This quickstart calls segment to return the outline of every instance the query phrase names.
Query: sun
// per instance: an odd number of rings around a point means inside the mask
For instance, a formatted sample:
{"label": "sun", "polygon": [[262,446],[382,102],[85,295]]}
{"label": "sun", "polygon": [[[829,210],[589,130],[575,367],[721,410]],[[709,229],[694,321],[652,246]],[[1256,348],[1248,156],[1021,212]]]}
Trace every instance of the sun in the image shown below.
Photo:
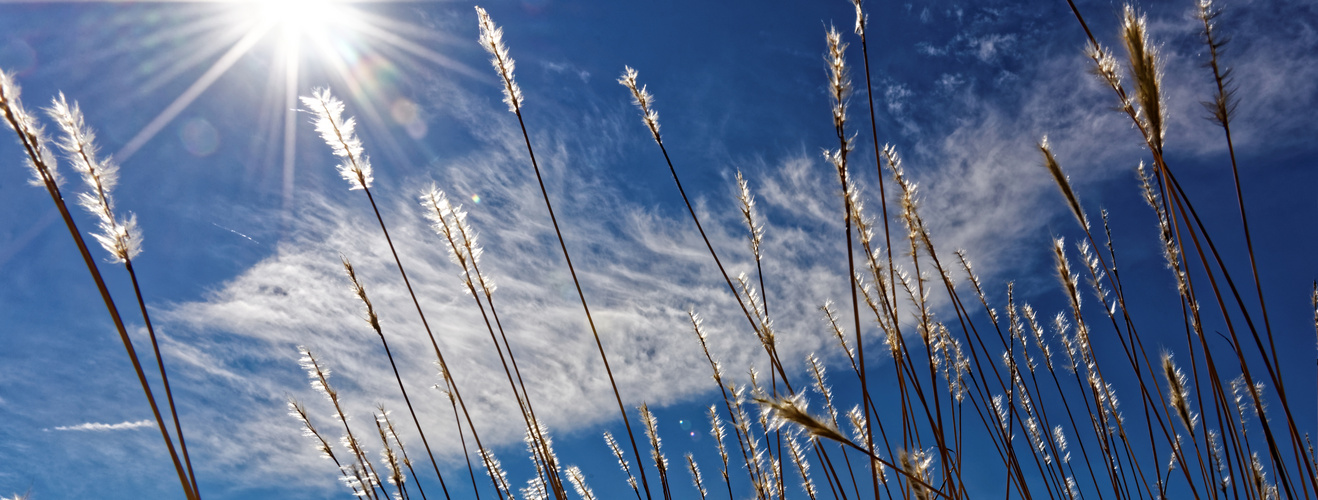
{"label": "sun", "polygon": [[303,37],[324,38],[330,35],[337,28],[345,28],[348,24],[349,12],[346,1],[326,0],[266,0],[248,3],[248,8],[252,8],[259,26],[269,29],[283,37],[286,43]]}
{"label": "sun", "polygon": [[[282,136],[283,195],[285,208],[291,206],[296,165],[295,140],[299,119],[297,97],[310,86],[304,80],[304,70],[311,69],[316,78],[329,80],[318,85],[333,84],[346,88],[344,94],[359,101],[365,120],[381,123],[393,99],[380,89],[372,68],[435,65],[469,76],[476,73],[432,47],[432,43],[451,44],[453,39],[428,27],[389,16],[388,9],[362,8],[376,2],[366,0],[202,0],[204,16],[192,22],[207,29],[207,36],[195,36],[197,51],[218,54],[201,74],[113,155],[122,162],[133,155],[168,126],[200,96],[247,55],[256,52],[270,61],[264,100],[271,115],[261,119],[271,129],[261,132],[268,137]],[[187,69],[203,65],[203,57],[189,61]]]}

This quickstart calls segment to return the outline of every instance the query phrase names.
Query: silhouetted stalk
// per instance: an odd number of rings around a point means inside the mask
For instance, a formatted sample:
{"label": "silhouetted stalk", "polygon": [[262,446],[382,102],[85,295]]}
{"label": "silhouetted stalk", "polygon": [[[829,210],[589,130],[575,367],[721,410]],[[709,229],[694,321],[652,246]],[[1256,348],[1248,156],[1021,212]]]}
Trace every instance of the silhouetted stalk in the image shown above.
{"label": "silhouetted stalk", "polygon": [[364,288],[358,280],[352,265],[346,257],[342,257],[343,266],[350,280],[355,295],[364,303],[366,310],[366,320],[380,340],[390,363],[401,393],[420,436],[441,486],[445,493],[445,497],[449,498],[446,485],[430,447],[426,436],[409,398],[386,339],[382,331],[379,320],[371,302],[367,296]]}
{"label": "silhouetted stalk", "polygon": [[[716,265],[754,332],[763,340],[764,336],[762,330],[768,327],[759,322],[752,316],[760,311],[752,311],[745,303],[713,247],[684,190],[659,132],[657,112],[650,107],[653,98],[643,86],[637,87],[637,71],[626,66],[623,76],[618,81],[632,92],[635,104],[641,109],[644,121],[660,149],[686,207]],[[772,344],[765,345],[774,369],[782,379],[788,392],[794,392],[789,380]]]}
{"label": "silhouetted stalk", "polygon": [[[337,392],[328,382],[329,373],[306,347],[299,346],[299,350],[302,357],[299,362],[310,378],[312,387],[326,396],[331,402],[337,418],[343,425],[345,433],[344,443],[352,453],[357,462],[358,474],[365,474],[362,489],[372,498],[388,498],[389,496],[383,485],[379,480],[373,466],[352,430],[348,422],[348,417],[343,409]],[[377,496],[373,490],[379,487],[382,497]]]}
{"label": "silhouetted stalk", "polygon": [[[427,208],[425,215],[432,222],[433,229],[445,238],[454,261],[462,268],[464,285],[478,307],[492,342],[495,347],[527,429],[528,435],[533,438],[533,459],[537,464],[537,471],[545,474],[540,478],[546,482],[559,500],[566,500],[566,491],[558,474],[559,469],[547,447],[545,439],[531,409],[531,403],[518,370],[515,382],[513,373],[509,368],[509,358],[513,363],[513,369],[516,370],[516,362],[510,345],[500,323],[499,332],[502,342],[495,335],[494,327],[475,287],[478,282],[493,313],[492,286],[478,268],[479,257],[484,251],[474,242],[476,235],[466,222],[466,213],[449,202],[446,195],[436,187],[432,188],[421,196],[422,206]],[[503,356],[506,349],[509,356]]]}
{"label": "silhouetted stalk", "polygon": [[[751,457],[747,452],[750,435],[743,435],[742,428],[739,422],[739,413],[735,408],[738,404],[735,400],[735,388],[730,395],[728,389],[730,385],[724,381],[721,366],[712,356],[709,350],[705,333],[702,327],[702,319],[693,311],[689,311],[688,315],[703,352],[713,371],[713,378],[720,389],[723,402],[738,441],[738,447],[742,454],[745,465],[752,484],[757,485],[761,482]],[[722,448],[722,439],[717,434],[722,432],[722,425],[717,419],[717,413],[711,405],[711,419],[724,463],[725,477],[727,466],[727,459],[726,452]],[[729,490],[731,495],[730,481]]]}
{"label": "silhouetted stalk", "polygon": [[544,201],[576,290],[605,368],[635,456],[638,458],[637,467],[647,498],[651,496],[645,471],[639,460],[640,454],[636,441],[601,339],[596,328],[556,217],[541,174],[521,111],[522,94],[519,88],[513,79],[513,60],[508,57],[507,49],[502,42],[502,30],[496,27],[483,9],[476,7],[481,33],[481,45],[494,56],[492,62],[499,74],[504,85],[505,101],[517,118],[524,140]]}
{"label": "silhouetted stalk", "polygon": [[59,187],[60,178],[55,169],[54,157],[44,145],[34,119],[26,113],[18,99],[19,92],[10,75],[0,70],[0,109],[9,125],[16,133],[27,155],[38,183],[47,190],[75,242],[104,302],[132,364],[169,452],[186,497],[191,500],[199,500],[187,473],[179,458],[131,340],[99,270],[65,203]]}
{"label": "silhouetted stalk", "polygon": [[144,303],[132,260],[141,250],[141,235],[134,216],[130,214],[125,220],[116,216],[111,191],[118,181],[118,167],[110,160],[97,160],[93,133],[86,125],[77,102],[70,104],[61,92],[47,111],[63,132],[64,140],[58,143],[92,192],[80,195],[80,204],[100,221],[100,231],[93,236],[111,256],[111,262],[123,262],[132,282],[136,298],[147,329],[167,399],[180,449],[194,493],[201,498],[179,419],[153,325]]}
{"label": "silhouetted stalk", "polygon": [[125,267],[130,276],[137,302],[147,328],[152,347],[160,373],[163,386],[165,390],[168,404],[174,424],[176,435],[179,439],[180,449],[196,498],[200,500],[200,496],[195,475],[176,408],[170,384],[168,380],[161,353],[158,344],[154,328],[145,305],[136,274],[130,259],[125,259]]}
{"label": "silhouetted stalk", "polygon": [[371,167],[362,152],[361,144],[353,132],[354,122],[352,118],[342,121],[343,103],[332,97],[327,89],[315,91],[312,97],[302,97],[303,101],[317,117],[316,124],[318,130],[336,156],[344,158],[346,162],[339,166],[340,173],[350,184],[350,190],[360,189],[366,194],[395,262],[442,369],[470,427],[478,449],[484,449],[456,382],[452,380],[452,373],[449,369],[408,278],[371,191],[370,186],[373,180]]}
{"label": "silhouetted stalk", "polygon": [[[391,420],[388,416],[388,412],[386,412],[383,405],[379,405],[378,408],[384,421],[385,427],[389,434],[393,439],[403,457],[403,463],[408,469],[413,478],[418,478],[413,468],[402,441],[399,437]],[[426,500],[426,496],[419,480],[416,481],[416,487],[422,498],[422,500]],[[447,489],[442,485],[447,499]]]}
{"label": "silhouetted stalk", "polygon": [[[436,386],[450,402],[455,416],[455,425],[458,429],[461,445],[473,487],[473,491],[477,500],[480,498],[479,491],[474,473],[474,468],[470,460],[471,454],[467,446],[462,424],[461,415],[458,409],[456,397],[452,393],[449,379],[446,374],[441,374],[441,378],[445,381],[445,388],[440,388],[437,384]],[[498,487],[496,483],[496,491]]]}
{"label": "silhouetted stalk", "polygon": [[354,497],[366,495],[350,481],[354,478],[342,464],[334,453],[332,447],[329,443],[319,432],[311,422],[305,408],[295,399],[289,396],[289,401],[290,415],[297,419],[304,425],[307,435],[316,439],[318,443],[317,450],[333,461],[344,479],[346,484],[352,489]]}
{"label": "silhouetted stalk", "polygon": [[[829,80],[832,99],[832,116],[839,149],[825,153],[827,159],[835,166],[841,185],[843,201],[843,212],[848,269],[847,279],[851,298],[855,337],[862,395],[869,394],[863,342],[861,331],[855,267],[851,201],[853,190],[848,174],[847,155],[852,146],[846,134],[846,99],[850,89],[844,54],[845,44],[841,43],[840,35],[833,27],[826,34],[828,45],[827,61],[830,69]],[[874,455],[872,419],[866,418],[866,445],[868,455]],[[877,464],[870,461],[872,487],[875,498],[879,496],[878,472]],[[867,416],[870,412],[869,398],[862,398],[863,410]]]}
{"label": "silhouetted stalk", "polygon": [[[876,115],[872,90],[871,71],[868,54],[866,31],[868,24],[860,0],[851,0],[856,10],[856,19],[855,32],[861,39],[865,78],[866,100],[868,107],[874,149],[875,153],[876,171],[878,175],[881,206],[881,215],[884,225],[884,248],[889,250],[892,248],[890,235],[889,218],[887,207],[881,154],[877,134]],[[891,284],[894,280],[894,266],[891,252],[887,250],[889,276],[887,281]],[[893,302],[897,302],[896,291],[894,287],[891,298]]]}
{"label": "silhouetted stalk", "polygon": [[377,429],[382,445],[382,452],[386,467],[389,473],[388,481],[394,484],[398,491],[397,496],[401,500],[410,500],[410,496],[407,490],[405,477],[402,473],[398,463],[397,455],[393,451],[392,446],[389,441],[389,435],[381,421],[386,414],[380,405],[382,413],[378,415],[373,415]]}
{"label": "silhouetted stalk", "polygon": [[[1231,278],[1200,220],[1185,194],[1166,165],[1162,155],[1161,136],[1150,131],[1135,110],[1131,100],[1118,80],[1105,76],[1123,104],[1123,108],[1141,133],[1153,155],[1160,183],[1164,188],[1164,203],[1170,204],[1168,190],[1175,188],[1176,203],[1184,203],[1194,220],[1194,224],[1199,226],[1232,292],[1237,304],[1241,310],[1273,383],[1278,389],[1278,398],[1288,419],[1288,428],[1295,457],[1307,470],[1308,483],[1318,489],[1318,478],[1315,474],[1306,450],[1299,443],[1298,431],[1295,427],[1287,399],[1279,383],[1280,378],[1259,336]],[[1228,317],[1223,301],[1217,288],[1207,260],[1201,249],[1197,252],[1213,286],[1215,297],[1224,316]],[[1089,38],[1095,53],[1102,55],[1101,50],[1080,13],[1072,0],[1067,0],[1070,7]],[[1271,426],[1265,422],[1263,424],[1265,435],[1268,439],[1270,456],[1275,463],[1282,463],[1278,446],[1272,435]],[[1275,467],[1278,473],[1279,482],[1289,491],[1290,487],[1287,467]],[[1242,369],[1253,388],[1252,379],[1242,353],[1237,351],[1237,357]],[[1227,326],[1232,336],[1232,340],[1237,346],[1235,328],[1228,319]],[[1187,226],[1191,226],[1189,218],[1182,213],[1182,218]],[[1179,230],[1180,223],[1176,223],[1178,247],[1180,244]],[[1094,61],[1103,61],[1097,54]],[[1192,227],[1187,227],[1192,236],[1194,235]]]}

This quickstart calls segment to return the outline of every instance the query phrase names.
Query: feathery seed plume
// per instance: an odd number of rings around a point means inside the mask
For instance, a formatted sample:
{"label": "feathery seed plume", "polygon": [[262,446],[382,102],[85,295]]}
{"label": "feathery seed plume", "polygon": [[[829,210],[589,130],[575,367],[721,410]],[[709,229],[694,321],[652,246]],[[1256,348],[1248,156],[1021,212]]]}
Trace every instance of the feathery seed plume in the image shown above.
{"label": "feathery seed plume", "polygon": [[658,435],[657,430],[657,419],[649,409],[647,403],[643,403],[639,408],[646,434],[650,442],[652,448],[651,453],[652,458],[659,470],[663,471],[667,470],[668,462],[661,449],[661,439]]}
{"label": "feathery seed plume", "polygon": [[[1109,49],[1095,43],[1092,43],[1086,46],[1086,54],[1094,61],[1095,65],[1092,71],[1110,87],[1114,89],[1122,89],[1121,77],[1118,68],[1118,64],[1115,57]],[[1134,105],[1128,100],[1121,103],[1123,109],[1129,109]]]}
{"label": "feathery seed plume", "polygon": [[549,496],[545,483],[540,476],[533,476],[527,480],[526,486],[519,489],[524,500],[548,500]]}
{"label": "feathery seed plume", "polygon": [[1169,352],[1164,352],[1162,356],[1162,368],[1169,387],[1169,393],[1170,403],[1178,418],[1186,428],[1193,434],[1199,416],[1191,411],[1188,399],[1188,391],[1186,387],[1186,378],[1183,372],[1175,365]]}
{"label": "feathery seed plume", "polygon": [[1060,455],[1060,460],[1064,463],[1070,462],[1070,453],[1068,450],[1068,443],[1066,439],[1065,434],[1061,425],[1056,425],[1053,430],[1053,437]]}
{"label": "feathery seed plume", "polygon": [[337,167],[341,176],[350,183],[350,190],[369,189],[373,181],[373,172],[368,158],[364,155],[361,141],[355,134],[355,118],[343,119],[344,103],[333,96],[328,88],[314,89],[311,96],[300,96],[301,101],[315,117],[314,123],[317,131],[329,146],[335,156],[342,158],[342,162]]}
{"label": "feathery seed plume", "polygon": [[1221,49],[1229,41],[1229,37],[1219,37],[1216,31],[1216,19],[1222,12],[1221,8],[1214,6],[1212,0],[1200,0],[1197,4],[1198,9],[1197,16],[1203,24],[1204,28],[1201,33],[1205,43],[1210,48],[1210,57],[1209,66],[1213,68],[1215,77],[1219,85],[1212,101],[1200,102],[1210,114],[1213,121],[1220,125],[1227,125],[1230,119],[1235,113],[1238,102],[1235,97],[1236,91],[1232,76],[1232,69],[1219,67],[1219,57]]}
{"label": "feathery seed plume", "polygon": [[1132,5],[1127,4],[1123,10],[1122,41],[1128,53],[1131,72],[1136,84],[1136,97],[1139,102],[1138,117],[1147,131],[1155,153],[1161,153],[1165,131],[1166,111],[1162,105],[1161,81],[1162,73],[1158,63],[1158,50],[1149,42],[1145,17],[1138,14]]}
{"label": "feathery seed plume", "polygon": [[290,397],[288,402],[289,412],[288,414],[298,420],[304,427],[304,435],[316,439],[315,449],[325,458],[338,462],[333,453],[332,448],[328,441],[324,439],[311,422],[304,406],[294,398]]}
{"label": "feathery seed plume", "polygon": [[604,438],[606,443],[617,459],[621,469],[625,472],[628,478],[628,484],[636,491],[639,499],[639,491],[637,482],[630,469],[630,466],[617,442],[610,431],[604,431]]}
{"label": "feathery seed plume", "polygon": [[483,253],[483,248],[477,243],[477,233],[467,222],[467,213],[458,205],[453,205],[443,191],[433,184],[429,189],[420,196],[421,204],[425,209],[424,215],[431,223],[432,229],[444,239],[450,252],[450,259],[462,269],[460,276],[467,287],[463,290],[470,294],[478,284],[488,298],[497,287],[487,275],[476,270],[479,260]]}
{"label": "feathery seed plume", "polygon": [[381,458],[385,466],[388,473],[387,481],[391,484],[400,488],[404,485],[406,478],[402,470],[401,463],[390,442],[390,436],[383,423],[384,415],[377,414],[375,420],[378,433],[382,443]]}
{"label": "feathery seed plume", "polygon": [[583,500],[595,500],[594,494],[590,487],[586,484],[584,475],[580,468],[576,466],[571,466],[566,469],[566,473],[576,492],[581,496]]}
{"label": "feathery seed plume", "polygon": [[27,151],[26,163],[32,171],[34,177],[30,182],[33,186],[45,187],[49,190],[59,186],[64,181],[58,172],[56,158],[46,146],[42,128],[33,116],[26,111],[19,99],[20,89],[10,73],[0,70],[0,110],[9,126],[18,134],[20,142]]}
{"label": "feathery seed plume", "polygon": [[851,87],[844,52],[848,44],[841,42],[841,34],[831,25],[826,34],[828,50],[826,61],[829,67],[829,80],[830,92],[833,99],[833,115],[835,126],[838,130],[844,129],[846,117],[846,99]]}
{"label": "feathery seed plume", "polygon": [[627,87],[633,95],[633,103],[639,107],[644,121],[656,142],[662,143],[659,131],[658,114],[651,106],[654,100],[653,95],[649,93],[644,85],[637,87],[637,80],[638,72],[630,66],[625,66],[623,75],[618,79],[619,83]]}
{"label": "feathery seed plume", "polygon": [[510,484],[508,481],[506,472],[502,468],[501,463],[490,450],[481,447],[478,452],[486,468],[487,474],[493,479],[499,490],[508,498],[513,498]]}
{"label": "feathery seed plume", "polygon": [[[932,455],[922,450],[918,450],[909,454],[905,449],[900,449],[898,453],[899,462],[903,470],[907,472],[908,476],[922,480],[927,477],[926,473],[932,462]],[[933,493],[923,482],[916,482],[912,481],[911,486],[912,493],[916,500],[927,500],[931,498]]]}
{"label": "feathery seed plume", "polygon": [[492,55],[491,63],[499,73],[504,83],[504,101],[508,106],[510,112],[518,113],[523,100],[522,92],[514,79],[515,62],[508,54],[508,50],[502,39],[502,29],[495,25],[486,11],[478,5],[475,9],[477,13],[480,32],[479,41],[483,48]]}
{"label": "feathery seed plume", "polygon": [[802,479],[802,487],[806,492],[809,497],[813,500],[817,498],[817,491],[809,472],[810,468],[810,464],[808,460],[805,456],[800,444],[795,437],[789,435],[787,439],[788,448],[791,458],[799,473]]}
{"label": "feathery seed plume", "polygon": [[744,178],[740,170],[737,170],[736,177],[739,189],[738,198],[743,219],[750,231],[750,247],[754,256],[757,260],[761,258],[761,243],[764,230],[763,223],[757,222],[754,198],[749,189],[748,183]]}
{"label": "feathery seed plume", "polygon": [[1081,206],[1070,184],[1069,179],[1062,171],[1052,152],[1047,136],[1044,136],[1038,146],[1044,157],[1045,166],[1062,192],[1072,212],[1077,218],[1083,228],[1088,229],[1089,224]]}
{"label": "feathery seed plume", "polygon": [[368,297],[364,288],[360,283],[355,273],[355,269],[346,256],[341,256],[342,264],[350,280],[352,292],[364,303],[366,310],[366,320],[377,334],[382,336],[379,320],[371,302]]}
{"label": "feathery seed plume", "polygon": [[788,423],[796,424],[809,435],[829,439],[845,444],[853,444],[850,439],[835,428],[810,414],[803,394],[799,393],[791,396],[774,399],[756,399],[755,402],[759,404],[772,415],[769,425],[771,430],[780,429]]}
{"label": "feathery seed plume", "polygon": [[856,17],[855,27],[854,29],[856,34],[864,37],[865,34],[866,18],[862,8],[861,0],[851,0],[855,9]]}
{"label": "feathery seed plume", "polygon": [[83,116],[76,102],[70,105],[62,92],[52,102],[52,107],[47,111],[63,132],[63,140],[56,143],[64,152],[75,169],[81,174],[90,192],[81,193],[78,197],[79,204],[98,219],[100,232],[93,235],[105,250],[110,253],[112,262],[125,262],[140,254],[142,236],[134,215],[130,213],[126,219],[115,218],[112,192],[118,181],[118,168],[110,159],[98,160],[94,133],[86,127]]}
{"label": "feathery seed plume", "polygon": [[688,467],[688,469],[692,476],[693,483],[700,494],[701,500],[705,499],[707,495],[707,491],[704,486],[700,470],[691,452],[686,452],[685,457]]}

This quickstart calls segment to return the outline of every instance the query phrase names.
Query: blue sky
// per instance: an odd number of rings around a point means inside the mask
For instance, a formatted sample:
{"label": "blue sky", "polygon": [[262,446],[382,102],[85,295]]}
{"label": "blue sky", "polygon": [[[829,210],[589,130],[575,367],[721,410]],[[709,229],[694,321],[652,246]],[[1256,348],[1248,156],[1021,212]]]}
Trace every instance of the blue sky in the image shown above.
{"label": "blue sky", "polygon": [[[553,431],[563,463],[580,465],[601,498],[631,494],[599,434],[622,425],[532,175],[516,119],[500,101],[500,84],[479,44],[473,4],[458,2],[361,3],[333,7],[349,14],[306,22],[296,38],[257,31],[261,9],[244,3],[0,2],[0,68],[15,75],[29,110],[42,109],[59,90],[80,103],[103,151],[122,163],[117,207],[138,215],[146,251],[134,262],[157,327],[205,498],[343,498],[332,464],[319,458],[283,405],[289,395],[302,399],[326,427],[329,404],[308,386],[295,346],[308,345],[330,366],[357,424],[366,425],[377,401],[405,415],[385,359],[339,267],[339,254],[352,258],[377,308],[408,382],[456,499],[470,495],[447,403],[429,386],[438,383],[427,343],[366,202],[333,171],[334,159],[292,97],[326,85],[343,98],[375,167],[374,193],[460,384],[517,486],[530,476],[515,412],[479,318],[440,242],[421,217],[415,197],[433,182],[465,205],[485,247],[484,265],[498,284],[497,299],[541,417]],[[505,32],[523,92],[526,124],[627,405],[655,406],[670,463],[691,450],[713,483],[716,459],[703,410],[718,399],[684,312],[691,307],[705,316],[713,349],[740,384],[749,365],[768,366],[685,212],[658,150],[617,77],[630,64],[655,96],[666,144],[718,251],[735,273],[754,271],[734,197],[736,171],[746,174],[766,222],[765,278],[785,359],[801,377],[806,353],[819,352],[842,394],[857,389],[816,308],[848,297],[837,179],[819,151],[836,145],[826,88],[824,29],[833,23],[847,34],[856,87],[863,85],[859,41],[848,33],[855,20],[849,2],[628,2],[529,0],[482,4]],[[1047,318],[1067,307],[1052,269],[1050,238],[1080,236],[1034,145],[1047,134],[1091,217],[1107,208],[1133,307],[1150,348],[1188,357],[1172,276],[1164,267],[1152,213],[1140,198],[1133,168],[1150,157],[1111,94],[1088,72],[1083,33],[1064,2],[873,2],[867,3],[878,138],[902,152],[941,252],[965,248],[1000,311],[1008,282]],[[0,147],[0,314],[0,495],[31,491],[33,498],[183,498],[157,432],[140,388],[87,272],[44,190],[30,186],[22,150],[6,129]],[[1311,283],[1317,278],[1318,168],[1318,11],[1305,2],[1228,2],[1220,26],[1234,38],[1223,58],[1234,69],[1240,105],[1233,127],[1268,306],[1297,415],[1315,415]],[[1212,86],[1190,1],[1143,6],[1165,57],[1169,157],[1241,282],[1248,276],[1224,141],[1201,107]],[[873,211],[879,190],[862,93],[851,104],[859,182]],[[148,347],[123,266],[100,264],[142,353]],[[1118,2],[1079,2],[1101,42],[1117,47]],[[1001,475],[991,470],[966,480],[987,494],[1002,495]],[[673,474],[679,498],[694,495],[684,469]],[[74,216],[84,231],[95,223],[81,211]],[[1306,416],[1300,432],[1318,430]]]}

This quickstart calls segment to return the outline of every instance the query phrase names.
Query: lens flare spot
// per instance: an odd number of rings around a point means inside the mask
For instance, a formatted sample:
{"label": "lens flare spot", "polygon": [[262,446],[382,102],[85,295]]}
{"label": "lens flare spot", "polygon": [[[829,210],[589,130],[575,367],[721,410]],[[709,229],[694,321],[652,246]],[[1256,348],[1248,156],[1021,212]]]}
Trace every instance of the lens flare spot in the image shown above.
{"label": "lens flare spot", "polygon": [[218,148],[220,140],[219,133],[211,123],[203,118],[198,117],[187,120],[179,131],[179,137],[185,149],[194,156],[203,157],[213,154]]}
{"label": "lens flare spot", "polygon": [[684,430],[690,430],[692,425],[693,424],[689,421],[684,419],[683,420],[679,420],[679,426]]}
{"label": "lens flare spot", "polygon": [[474,194],[470,197],[473,203],[479,204],[481,201],[481,197],[478,195]]}
{"label": "lens flare spot", "polygon": [[390,113],[393,120],[398,124],[402,126],[413,139],[419,140],[425,137],[428,128],[424,120],[421,119],[420,108],[416,103],[408,99],[399,97],[391,106]]}

